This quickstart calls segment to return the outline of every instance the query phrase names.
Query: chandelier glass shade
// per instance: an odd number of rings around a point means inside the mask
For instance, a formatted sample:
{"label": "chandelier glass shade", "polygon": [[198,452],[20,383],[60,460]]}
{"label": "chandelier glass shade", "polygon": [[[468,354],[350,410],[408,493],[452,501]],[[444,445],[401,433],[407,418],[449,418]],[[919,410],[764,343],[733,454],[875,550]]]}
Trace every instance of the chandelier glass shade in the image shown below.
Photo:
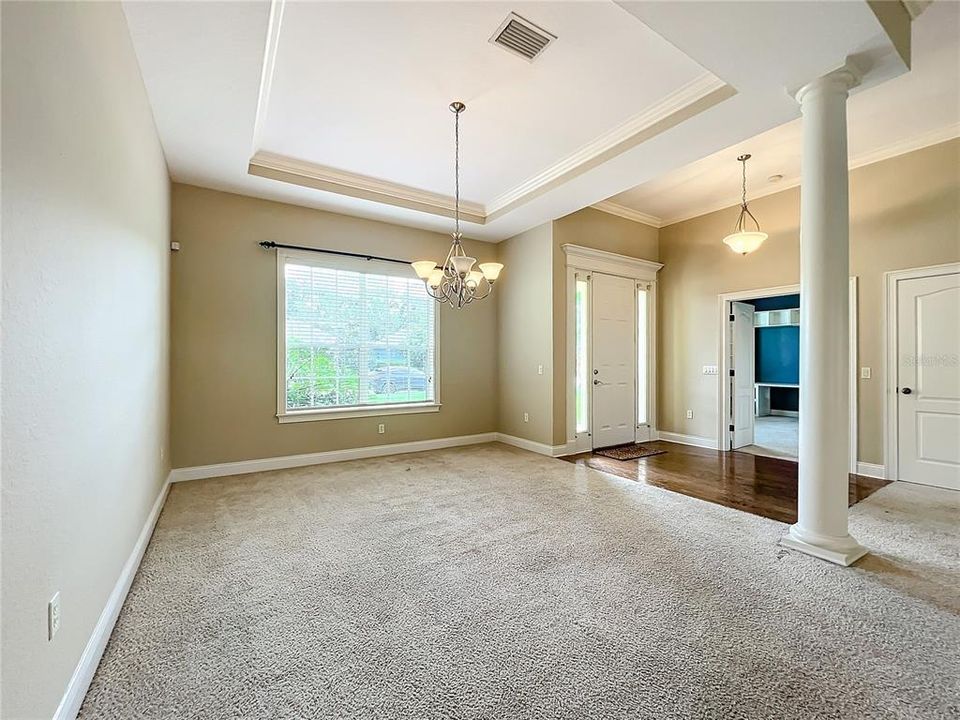
{"label": "chandelier glass shade", "polygon": [[462,102],[452,102],[449,109],[455,114],[455,206],[454,211],[455,225],[452,244],[443,263],[439,265],[434,261],[424,260],[411,263],[416,275],[425,282],[427,293],[440,303],[446,303],[455,308],[461,308],[473,301],[483,299],[490,295],[503,267],[501,263],[482,263],[476,266],[476,258],[467,255],[463,247],[460,229],[459,148],[459,117],[466,107]]}
{"label": "chandelier glass shade", "polygon": [[[751,158],[751,154],[744,154],[737,158],[742,164],[742,200],[741,207],[734,232],[724,238],[723,242],[738,254],[745,255],[755,251],[768,237],[767,233],[762,232],[759,223],[748,208],[746,197],[746,161]],[[749,230],[747,224],[747,217],[755,224],[755,230]]]}

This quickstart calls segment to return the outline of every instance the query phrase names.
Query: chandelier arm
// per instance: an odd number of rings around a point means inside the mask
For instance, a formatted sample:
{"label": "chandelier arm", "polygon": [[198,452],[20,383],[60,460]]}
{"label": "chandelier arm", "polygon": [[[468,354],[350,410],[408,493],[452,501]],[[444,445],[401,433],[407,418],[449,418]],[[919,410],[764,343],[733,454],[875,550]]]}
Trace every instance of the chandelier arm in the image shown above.
{"label": "chandelier arm", "polygon": [[472,300],[480,300],[484,299],[489,296],[492,292],[493,288],[492,284],[489,283],[489,281],[485,281],[487,285],[487,291],[481,295],[476,295],[475,293],[472,297]]}

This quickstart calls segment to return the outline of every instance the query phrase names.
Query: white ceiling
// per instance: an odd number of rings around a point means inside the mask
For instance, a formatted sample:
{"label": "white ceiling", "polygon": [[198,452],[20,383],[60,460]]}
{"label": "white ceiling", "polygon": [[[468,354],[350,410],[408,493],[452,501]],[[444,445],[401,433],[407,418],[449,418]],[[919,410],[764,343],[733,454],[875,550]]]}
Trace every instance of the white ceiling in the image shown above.
{"label": "white ceiling", "polygon": [[[494,242],[657,178],[796,117],[799,110],[785,89],[841,66],[849,53],[866,51],[873,63],[867,83],[876,83],[902,72],[887,36],[865,2],[776,3],[542,2],[513,4],[486,2],[162,2],[125,2],[126,14],[172,178],[181,182],[446,232],[452,187],[452,117],[446,105],[455,98],[469,104],[462,123],[463,193],[478,223],[465,227],[467,235]],[[532,64],[487,42],[509,11],[517,12],[559,36]],[[735,40],[749,26],[752,43]]]}
{"label": "white ceiling", "polygon": [[[704,70],[614,3],[393,2],[323,3],[288,3],[284,11],[270,94],[257,149],[438,193],[450,194],[453,183],[453,116],[447,105],[461,99],[468,107],[461,119],[462,187],[465,198],[485,205],[661,100],[672,92],[705,75]],[[531,63],[486,41],[512,10],[560,38]]]}
{"label": "white ceiling", "polygon": [[[848,102],[848,142],[851,167],[858,167],[881,159],[960,136],[960,2],[938,2],[929,7],[913,24],[912,72],[853,95]],[[621,208],[646,215],[651,224],[668,224],[740,203],[741,170],[736,156],[748,152],[753,156],[748,163],[748,195],[752,198],[774,193],[800,184],[801,125],[799,120],[794,120],[661,176],[608,200]],[[782,179],[772,182],[767,178],[782,174]]]}

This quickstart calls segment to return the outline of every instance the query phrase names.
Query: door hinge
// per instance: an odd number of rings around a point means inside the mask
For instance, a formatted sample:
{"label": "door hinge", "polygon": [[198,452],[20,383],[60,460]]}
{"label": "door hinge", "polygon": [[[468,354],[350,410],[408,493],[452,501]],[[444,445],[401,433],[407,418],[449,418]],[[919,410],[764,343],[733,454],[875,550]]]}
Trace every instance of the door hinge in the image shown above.
{"label": "door hinge", "polygon": [[735,369],[732,369],[732,367],[729,371],[729,375],[730,377],[734,377],[735,375]]}
{"label": "door hinge", "polygon": [[730,424],[729,427],[729,431],[733,432],[735,430],[735,426],[732,424]]}
{"label": "door hinge", "polygon": [[735,321],[735,315],[731,314],[730,316],[729,314],[729,319],[731,322]]}

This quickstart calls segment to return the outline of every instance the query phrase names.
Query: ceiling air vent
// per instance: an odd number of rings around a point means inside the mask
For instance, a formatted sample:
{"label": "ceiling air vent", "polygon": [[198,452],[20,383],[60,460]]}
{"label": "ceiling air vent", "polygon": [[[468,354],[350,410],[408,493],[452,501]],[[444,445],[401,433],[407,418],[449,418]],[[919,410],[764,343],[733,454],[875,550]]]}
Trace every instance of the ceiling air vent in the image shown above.
{"label": "ceiling air vent", "polygon": [[552,41],[557,40],[556,36],[514,13],[510,13],[490,39],[490,42],[530,61],[536,58]]}

